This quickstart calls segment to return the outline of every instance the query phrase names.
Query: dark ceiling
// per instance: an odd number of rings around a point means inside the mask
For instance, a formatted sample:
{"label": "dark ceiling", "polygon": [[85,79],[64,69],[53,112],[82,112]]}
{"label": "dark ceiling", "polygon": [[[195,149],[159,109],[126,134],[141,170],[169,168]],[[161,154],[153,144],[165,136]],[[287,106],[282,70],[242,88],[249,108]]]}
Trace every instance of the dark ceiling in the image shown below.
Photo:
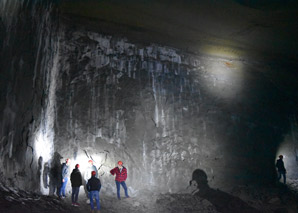
{"label": "dark ceiling", "polygon": [[78,0],[74,1],[64,0],[60,6],[63,15],[76,23],[80,23],[86,27],[92,27],[101,31],[108,29],[125,36],[129,38],[131,36],[138,40],[161,43],[193,52],[197,52],[231,58],[254,57],[276,57],[294,61],[298,58],[298,21],[297,2],[289,0],[284,1],[278,0],[265,0],[261,1],[245,0],[211,0],[207,1],[181,0],[163,0],[159,1],[155,0],[124,1],[118,0]]}

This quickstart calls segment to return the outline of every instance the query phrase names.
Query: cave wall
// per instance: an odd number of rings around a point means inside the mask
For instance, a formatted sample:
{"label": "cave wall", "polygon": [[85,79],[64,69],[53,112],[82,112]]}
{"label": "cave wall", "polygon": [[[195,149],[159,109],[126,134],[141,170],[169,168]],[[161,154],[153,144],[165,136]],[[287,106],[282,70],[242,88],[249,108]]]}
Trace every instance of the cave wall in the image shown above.
{"label": "cave wall", "polygon": [[41,191],[39,184],[41,178],[43,161],[37,153],[37,146],[35,142],[38,136],[40,131],[47,132],[45,127],[50,125],[45,114],[49,114],[48,111],[49,107],[53,103],[48,96],[50,90],[53,62],[53,57],[55,53],[56,43],[53,41],[56,39],[57,27],[54,20],[53,5],[50,1],[20,1],[16,0],[8,1],[4,0],[0,2],[1,13],[1,17],[0,21],[1,25],[1,55],[0,59],[1,67],[1,107],[0,123],[1,139],[1,179],[5,184],[33,191]]}
{"label": "cave wall", "polygon": [[[1,10],[1,45],[1,115],[0,124],[2,181],[23,188],[49,193],[45,170],[68,158],[72,159],[71,168],[78,162],[83,173],[89,159],[93,159],[99,170],[100,177],[103,183],[103,191],[107,193],[115,189],[113,180],[108,171],[115,166],[118,160],[122,160],[128,169],[129,177],[127,183],[131,194],[137,194],[140,189],[151,189],[157,192],[179,192],[186,188],[194,170],[199,168],[205,171],[210,185],[214,187],[223,188],[237,184],[256,183],[271,183],[275,177],[274,166],[275,158],[279,151],[278,147],[285,139],[290,142],[291,158],[296,157],[297,138],[293,137],[288,140],[287,134],[296,134],[292,127],[296,125],[297,107],[297,93],[296,86],[286,84],[288,76],[292,75],[297,67],[271,61],[252,61],[229,59],[189,53],[178,49],[157,44],[143,44],[118,35],[87,30],[84,26],[72,23],[61,16],[51,1],[41,4],[29,1],[1,1],[2,6],[13,10],[18,15],[9,18]],[[281,79],[279,75],[286,67],[287,71]],[[297,167],[296,158],[293,162],[293,169]]]}

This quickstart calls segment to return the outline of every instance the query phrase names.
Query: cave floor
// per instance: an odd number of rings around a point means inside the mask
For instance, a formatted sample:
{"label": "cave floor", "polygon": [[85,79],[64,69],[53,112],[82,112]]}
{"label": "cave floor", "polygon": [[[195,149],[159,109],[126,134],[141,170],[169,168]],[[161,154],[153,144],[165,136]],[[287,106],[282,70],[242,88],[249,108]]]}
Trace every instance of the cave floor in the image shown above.
{"label": "cave floor", "polygon": [[[217,189],[212,189],[212,199],[205,196],[200,196],[200,193],[194,195],[190,193],[193,189],[182,193],[174,194],[169,193],[165,194],[154,194],[149,191],[145,191],[139,192],[137,196],[126,199],[119,200],[114,196],[101,195],[101,212],[118,213],[118,212],[125,213],[142,213],[140,212],[153,213],[159,212],[168,213],[183,213],[200,212],[204,213],[229,212],[281,212],[294,213],[298,212],[298,180],[288,180],[287,186],[279,183],[273,187],[264,187],[241,186],[235,187],[227,193]],[[90,207],[82,191],[79,199],[80,207],[71,206],[70,196],[64,199],[60,199],[55,196],[47,196],[30,193],[24,191],[6,187],[0,184],[0,212],[87,212],[91,212]]]}

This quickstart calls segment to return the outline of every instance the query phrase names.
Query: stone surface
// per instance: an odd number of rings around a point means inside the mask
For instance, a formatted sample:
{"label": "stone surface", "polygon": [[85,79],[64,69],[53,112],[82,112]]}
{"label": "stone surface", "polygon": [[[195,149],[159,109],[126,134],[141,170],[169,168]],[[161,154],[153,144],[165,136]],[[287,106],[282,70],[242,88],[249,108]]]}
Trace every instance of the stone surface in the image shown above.
{"label": "stone surface", "polygon": [[[238,185],[272,183],[276,175],[274,166],[276,155],[286,154],[290,179],[297,177],[297,143],[297,65],[288,59],[277,61],[275,59],[231,57],[231,51],[227,56],[189,52],[172,42],[173,47],[133,39],[139,34],[134,30],[129,28],[128,37],[117,34],[117,31],[102,29],[92,21],[81,17],[82,22],[69,20],[69,15],[62,14],[52,1],[4,1],[0,2],[1,13],[0,28],[1,58],[0,153],[1,179],[7,185],[45,194],[54,194],[58,181],[56,175],[61,162],[68,158],[72,159],[71,170],[78,162],[84,174],[89,159],[93,159],[103,184],[102,192],[111,195],[115,193],[114,179],[109,173],[118,160],[122,160],[127,168],[129,193],[134,196],[140,195],[142,190],[148,189],[155,193],[180,193],[188,187],[193,171],[200,169],[205,172],[210,187],[224,190]],[[69,185],[67,191],[71,190]]]}
{"label": "stone surface", "polygon": [[[118,200],[115,194],[110,196],[100,192],[101,212],[109,212],[114,213],[123,212],[142,213],[167,212],[171,213],[175,212],[179,213],[184,212],[217,213],[215,212],[269,212],[297,212],[297,187],[291,191],[281,185],[269,188],[259,187],[239,186],[234,188],[232,193],[227,193],[219,190],[215,190],[215,197],[206,199],[200,196],[186,193],[177,193],[156,194],[148,190],[143,190],[140,195],[127,199]],[[84,194],[80,193],[78,201],[81,205],[78,207],[71,206],[70,196],[64,199],[59,199],[55,196],[45,196],[23,191],[16,188],[6,187],[0,184],[0,211],[7,212],[37,212],[86,212],[90,211],[90,205],[85,202],[86,198]],[[226,211],[220,203],[229,201],[235,199],[238,201],[233,203],[233,205],[227,205],[230,210]],[[256,209],[253,211],[247,211],[242,207],[243,203],[250,207]],[[240,193],[247,199],[236,199],[236,197]],[[269,202],[278,198],[284,201],[282,203],[278,202]],[[292,182],[297,184],[297,180]]]}

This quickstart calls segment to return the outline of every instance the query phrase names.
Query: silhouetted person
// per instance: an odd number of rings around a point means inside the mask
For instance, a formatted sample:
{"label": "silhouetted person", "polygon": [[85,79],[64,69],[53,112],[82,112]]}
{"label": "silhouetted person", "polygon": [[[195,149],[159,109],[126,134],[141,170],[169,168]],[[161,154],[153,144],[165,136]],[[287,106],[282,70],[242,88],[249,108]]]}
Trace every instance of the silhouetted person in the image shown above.
{"label": "silhouetted person", "polygon": [[50,170],[48,162],[47,161],[44,165],[43,174],[43,182],[44,188],[48,188],[49,186],[49,180]]}
{"label": "silhouetted person", "polygon": [[81,185],[82,185],[82,176],[80,171],[79,170],[79,164],[76,164],[75,169],[73,169],[73,170],[70,177],[72,189],[72,197],[71,195],[72,205],[75,206],[79,206],[78,201],[79,190]]}
{"label": "silhouetted person", "polygon": [[225,192],[219,190],[215,190],[209,187],[206,173],[202,170],[198,169],[193,172],[192,177],[192,181],[191,179],[190,184],[193,184],[193,182],[196,182],[198,190],[195,192],[195,196],[198,196],[207,200],[212,203],[219,212],[226,213],[238,212],[245,213],[253,213],[260,212],[255,209],[251,207],[239,198],[233,196]]}
{"label": "silhouetted person", "polygon": [[90,202],[91,210],[94,211],[93,197],[96,201],[97,207],[98,212],[100,209],[100,203],[99,196],[99,192],[101,188],[101,184],[100,180],[96,177],[96,173],[97,172],[93,171],[91,173],[91,178],[88,180],[87,185],[87,189],[90,194],[89,196],[90,198]]}
{"label": "silhouetted person", "polygon": [[59,195],[60,198],[64,198],[66,197],[65,192],[66,187],[68,180],[68,173],[69,169],[70,159],[66,159],[65,163],[62,164],[61,175],[61,186],[60,190]]}
{"label": "silhouetted person", "polygon": [[284,184],[286,184],[286,170],[284,166],[283,157],[283,155],[280,155],[279,158],[276,163],[276,167],[278,171],[278,182],[281,178],[281,176],[283,176]]}
{"label": "silhouetted person", "polygon": [[58,152],[55,152],[54,155],[53,162],[52,160],[51,167],[49,173],[49,195],[53,195],[56,193],[57,196],[59,196],[60,189],[61,185],[61,166],[60,161],[62,157],[61,156]]}
{"label": "silhouetted person", "polygon": [[38,164],[37,175],[38,179],[41,177],[42,173],[42,168],[43,158],[40,156],[38,160]]}
{"label": "silhouetted person", "polygon": [[127,169],[123,166],[123,162],[122,161],[118,161],[118,166],[111,170],[110,172],[112,175],[116,175],[115,180],[116,185],[117,189],[117,196],[119,200],[121,200],[120,193],[120,186],[121,184],[124,189],[125,193],[125,195],[128,199],[129,197],[126,184],[125,182],[127,178]]}

